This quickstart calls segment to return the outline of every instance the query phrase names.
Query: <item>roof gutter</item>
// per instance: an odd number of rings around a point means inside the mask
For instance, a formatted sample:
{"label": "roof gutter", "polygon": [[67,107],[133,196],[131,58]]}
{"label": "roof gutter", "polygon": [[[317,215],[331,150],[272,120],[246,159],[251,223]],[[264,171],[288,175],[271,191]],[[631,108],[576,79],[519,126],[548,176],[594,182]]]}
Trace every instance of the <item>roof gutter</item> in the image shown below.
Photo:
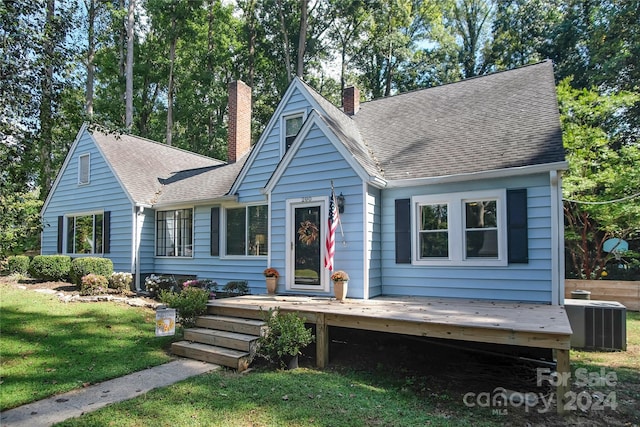
{"label": "roof gutter", "polygon": [[565,161],[526,166],[469,173],[409,179],[387,180],[387,188],[392,188],[451,183],[473,180],[502,178],[520,176],[541,173],[548,173],[552,171],[567,170],[569,164]]}

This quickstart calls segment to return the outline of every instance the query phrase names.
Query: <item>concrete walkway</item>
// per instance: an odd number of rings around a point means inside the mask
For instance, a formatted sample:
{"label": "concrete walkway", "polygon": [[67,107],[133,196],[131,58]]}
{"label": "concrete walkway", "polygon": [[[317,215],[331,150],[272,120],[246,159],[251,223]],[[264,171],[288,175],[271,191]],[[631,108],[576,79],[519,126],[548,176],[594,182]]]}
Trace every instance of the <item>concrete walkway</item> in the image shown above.
{"label": "concrete walkway", "polygon": [[111,380],[32,403],[0,413],[0,427],[45,427],[88,412],[94,411],[109,404],[126,400],[136,397],[153,389],[170,385],[188,378],[221,368],[217,365],[188,359],[178,359],[171,362]]}

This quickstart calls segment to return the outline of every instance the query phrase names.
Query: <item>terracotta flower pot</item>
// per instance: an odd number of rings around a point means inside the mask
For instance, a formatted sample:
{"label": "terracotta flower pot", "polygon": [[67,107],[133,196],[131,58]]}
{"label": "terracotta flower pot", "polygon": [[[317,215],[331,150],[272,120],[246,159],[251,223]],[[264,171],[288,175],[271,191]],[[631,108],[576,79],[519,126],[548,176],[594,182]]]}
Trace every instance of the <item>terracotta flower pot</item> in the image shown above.
{"label": "terracotta flower pot", "polygon": [[275,294],[275,293],[277,286],[277,278],[275,277],[266,277],[266,285],[268,294]]}
{"label": "terracotta flower pot", "polygon": [[341,301],[345,299],[347,294],[348,288],[348,281],[334,281],[334,293],[337,300]]}

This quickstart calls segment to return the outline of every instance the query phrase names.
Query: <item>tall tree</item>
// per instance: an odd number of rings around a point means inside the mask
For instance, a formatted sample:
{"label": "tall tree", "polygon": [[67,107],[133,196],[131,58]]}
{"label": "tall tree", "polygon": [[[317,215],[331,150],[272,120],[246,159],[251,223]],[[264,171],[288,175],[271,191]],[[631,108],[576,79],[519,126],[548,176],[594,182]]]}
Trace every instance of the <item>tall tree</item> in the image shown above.
{"label": "tall tree", "polygon": [[490,37],[490,26],[493,14],[493,5],[491,0],[456,0],[453,4],[450,13],[450,25],[452,30],[457,37],[461,39],[461,43],[459,51],[459,61],[462,66],[462,71],[465,78],[481,75],[486,73],[489,69],[490,64],[486,60],[485,53]]}
{"label": "tall tree", "polygon": [[126,86],[125,93],[125,127],[130,130],[133,123],[133,70],[134,54],[135,22],[135,0],[129,0],[127,16],[126,34],[127,44],[126,56],[125,73]]}
{"label": "tall tree", "polygon": [[622,92],[603,95],[594,90],[571,88],[570,79],[565,79],[558,86],[564,141],[570,170],[564,180],[563,194],[567,200],[564,205],[566,226],[565,240],[570,262],[568,269],[572,277],[598,278],[613,255],[602,250],[605,240],[614,237],[625,239],[640,237],[640,171],[637,166],[640,161],[640,145],[621,145],[616,141],[620,124],[615,117],[638,101],[639,96],[630,92]]}

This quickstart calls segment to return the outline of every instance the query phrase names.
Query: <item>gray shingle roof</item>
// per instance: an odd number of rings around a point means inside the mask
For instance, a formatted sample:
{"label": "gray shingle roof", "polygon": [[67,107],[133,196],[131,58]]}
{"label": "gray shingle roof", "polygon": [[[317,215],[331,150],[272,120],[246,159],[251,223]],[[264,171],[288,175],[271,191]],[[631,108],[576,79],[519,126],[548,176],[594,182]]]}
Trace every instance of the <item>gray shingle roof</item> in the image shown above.
{"label": "gray shingle roof", "polygon": [[379,162],[382,176],[389,180],[434,177],[564,161],[564,155],[552,63],[545,62],[445,85],[402,94],[360,104],[360,111],[353,118],[364,141]]}
{"label": "gray shingle roof", "polygon": [[372,176],[380,176],[380,168],[376,165],[375,156],[363,140],[359,130],[354,121],[349,116],[345,114],[304,82],[302,81],[306,88],[322,109],[324,113],[321,117],[348,149],[363,168]]}
{"label": "gray shingle roof", "polygon": [[227,194],[247,156],[240,161],[229,165],[221,161],[135,136],[123,134],[108,134],[94,129],[92,136],[127,192],[136,203],[147,204],[169,204],[217,198]]}

